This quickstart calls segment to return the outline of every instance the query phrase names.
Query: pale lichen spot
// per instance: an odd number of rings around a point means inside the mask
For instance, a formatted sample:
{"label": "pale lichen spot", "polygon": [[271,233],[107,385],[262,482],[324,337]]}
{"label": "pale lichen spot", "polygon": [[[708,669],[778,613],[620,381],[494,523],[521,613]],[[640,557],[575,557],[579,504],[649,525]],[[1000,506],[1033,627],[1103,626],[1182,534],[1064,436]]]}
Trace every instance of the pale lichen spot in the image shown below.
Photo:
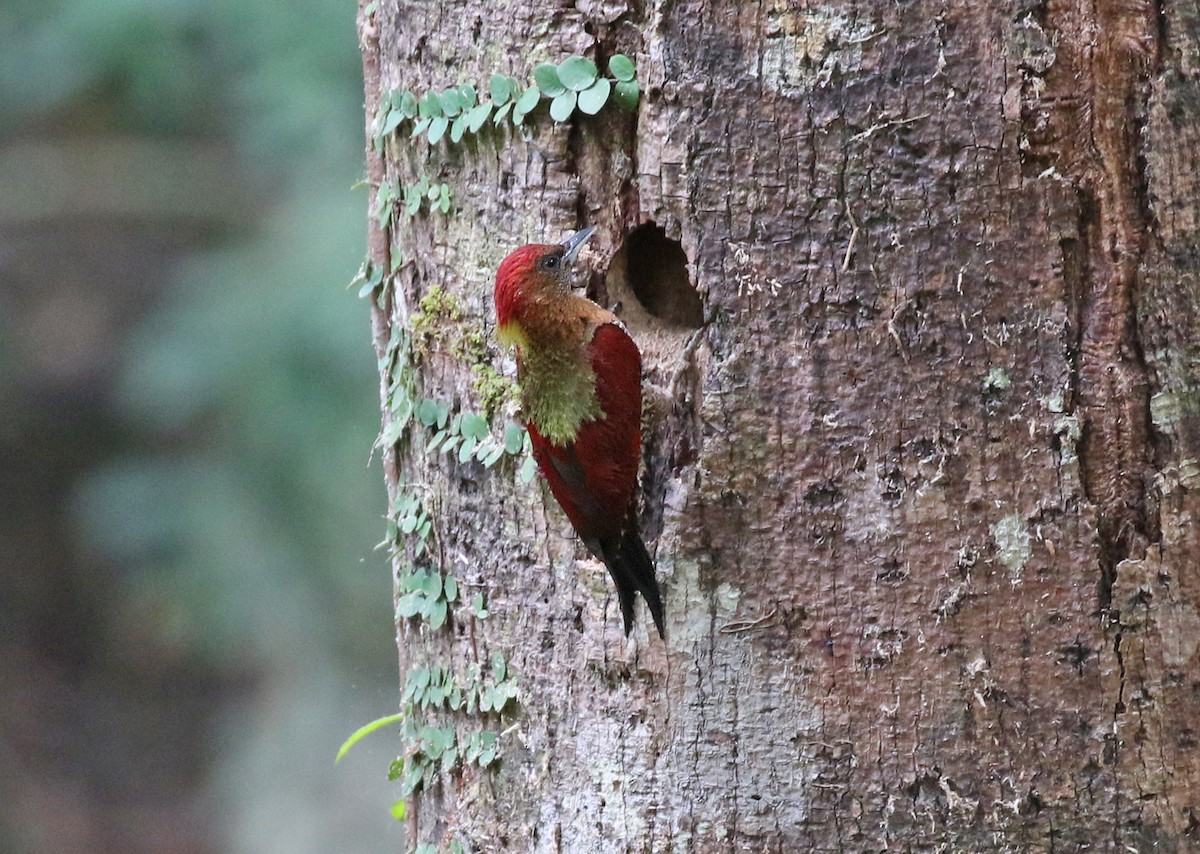
{"label": "pale lichen spot", "polygon": [[851,73],[862,67],[864,46],[881,33],[873,21],[840,9],[820,8],[797,9],[791,4],[779,0],[768,12],[764,39],[761,46],[761,63],[757,69],[766,88],[784,94],[800,94],[829,85],[835,74]]}
{"label": "pale lichen spot", "polygon": [[1064,415],[1055,420],[1053,431],[1059,438],[1059,455],[1062,465],[1077,460],[1077,447],[1082,435],[1082,428],[1078,416],[1074,415]]}
{"label": "pale lichen spot", "polygon": [[732,619],[741,598],[740,589],[726,582],[719,584],[715,591],[702,585],[700,581],[701,569],[699,562],[674,555],[662,555],[658,568],[660,577],[672,578],[669,607],[673,616],[668,637],[671,646],[676,649],[692,649],[694,644],[711,636],[713,629],[712,612],[714,603],[722,624]]}
{"label": "pale lichen spot", "polygon": [[985,394],[995,395],[1010,390],[1012,386],[1012,381],[1007,371],[1001,367],[993,367],[988,372],[983,381],[982,387]]}
{"label": "pale lichen spot", "polygon": [[700,583],[701,568],[697,561],[667,554],[660,558],[659,572],[672,577],[672,610],[684,619],[673,619],[669,636],[670,645],[678,649],[686,649],[709,635],[711,631],[711,616],[705,613],[705,594]]}
{"label": "pale lichen spot", "polygon": [[630,750],[636,750],[638,745],[644,745],[649,734],[646,727],[627,729],[612,718],[588,719],[581,721],[581,727],[575,737],[577,749],[588,757],[587,768],[592,787],[579,790],[573,795],[570,803],[564,804],[569,810],[591,815],[604,829],[606,836],[619,832],[637,838],[644,838],[647,831],[646,821],[638,811],[625,810],[623,788],[628,785],[629,775],[624,765],[626,751],[621,748],[628,744]]}
{"label": "pale lichen spot", "polygon": [[719,611],[728,612],[733,612],[737,607],[741,594],[740,590],[725,581],[716,588],[716,604]]}
{"label": "pale lichen spot", "polygon": [[1159,620],[1163,641],[1163,659],[1165,666],[1179,668],[1188,667],[1200,644],[1200,615],[1191,604],[1180,601],[1168,603],[1161,612]]}
{"label": "pale lichen spot", "polygon": [[1165,467],[1156,475],[1155,482],[1156,491],[1164,497],[1180,489],[1193,490],[1200,488],[1200,460],[1188,457],[1180,460]]}
{"label": "pale lichen spot", "polygon": [[1063,392],[1059,391],[1055,391],[1050,394],[1042,398],[1041,401],[1046,410],[1054,414],[1062,414],[1065,410],[1065,401]]}
{"label": "pale lichen spot", "polygon": [[1052,67],[1056,60],[1056,38],[1048,33],[1031,13],[1015,22],[1012,32],[1019,64],[1035,75],[1042,75]]}
{"label": "pale lichen spot", "polygon": [[1163,390],[1152,396],[1149,403],[1152,422],[1160,431],[1169,432],[1174,432],[1174,426],[1186,417],[1194,415],[1200,411],[1200,395],[1194,392],[1180,392]]}
{"label": "pale lichen spot", "polygon": [[1022,570],[1032,556],[1032,538],[1023,519],[1016,513],[1005,516],[991,525],[989,530],[996,547],[997,560],[1010,570],[1011,578],[1014,584],[1018,581]]}

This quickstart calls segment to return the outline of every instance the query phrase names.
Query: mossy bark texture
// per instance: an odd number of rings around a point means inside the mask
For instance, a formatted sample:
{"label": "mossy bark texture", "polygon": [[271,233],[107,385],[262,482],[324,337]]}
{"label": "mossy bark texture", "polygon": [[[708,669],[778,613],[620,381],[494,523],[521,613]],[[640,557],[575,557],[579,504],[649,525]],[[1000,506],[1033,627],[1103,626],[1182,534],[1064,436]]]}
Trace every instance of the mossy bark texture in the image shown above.
{"label": "mossy bark texture", "polygon": [[[522,692],[504,719],[499,763],[441,774],[410,804],[410,840],[477,851],[1184,851],[1200,844],[1200,16],[1194,3],[1159,0],[796,3],[705,0],[523,4],[383,0],[361,21],[370,123],[383,90],[437,90],[504,72],[528,82],[535,64],[584,53],[602,66],[617,51],[634,58],[643,95],[635,115],[613,107],[555,125],[541,106],[518,132],[509,121],[453,144],[409,139],[408,125],[367,158],[373,199],[380,182],[447,181],[455,207],[371,227],[375,262],[404,254],[373,324],[380,352],[430,287],[441,287],[490,328],[492,275],[504,254],[524,242],[554,242],[585,223],[599,226],[587,263],[591,295],[621,314],[645,354],[648,395],[642,517],[666,597],[668,641],[653,636],[646,613],[627,641],[611,585],[538,480],[524,486],[510,462],[489,468],[427,451],[417,426],[386,454],[390,494],[416,489],[434,517],[438,566],[487,598],[486,620],[459,606],[444,629],[399,621],[402,668],[440,660],[460,670],[501,651]],[[470,366],[449,348],[427,347],[413,365],[419,394],[478,411]],[[677,241],[686,259],[686,284],[663,251],[635,258],[637,246]],[[621,248],[631,231],[652,221],[662,235]],[[492,348],[490,363],[511,374],[511,359]]]}

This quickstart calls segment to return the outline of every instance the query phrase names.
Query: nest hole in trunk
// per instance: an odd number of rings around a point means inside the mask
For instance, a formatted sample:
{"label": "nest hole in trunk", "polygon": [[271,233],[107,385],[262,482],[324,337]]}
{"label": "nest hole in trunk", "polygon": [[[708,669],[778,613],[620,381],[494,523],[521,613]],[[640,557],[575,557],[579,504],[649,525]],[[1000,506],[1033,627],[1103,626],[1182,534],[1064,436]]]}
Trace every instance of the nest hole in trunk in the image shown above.
{"label": "nest hole in trunk", "polygon": [[[612,260],[606,282],[609,299],[620,304],[619,315],[636,326],[656,320],[668,327],[695,329],[703,325],[703,304],[700,295],[689,279],[687,257],[679,241],[669,238],[662,227],[651,221],[633,230],[626,238]],[[630,303],[635,303],[649,317],[641,317]]]}

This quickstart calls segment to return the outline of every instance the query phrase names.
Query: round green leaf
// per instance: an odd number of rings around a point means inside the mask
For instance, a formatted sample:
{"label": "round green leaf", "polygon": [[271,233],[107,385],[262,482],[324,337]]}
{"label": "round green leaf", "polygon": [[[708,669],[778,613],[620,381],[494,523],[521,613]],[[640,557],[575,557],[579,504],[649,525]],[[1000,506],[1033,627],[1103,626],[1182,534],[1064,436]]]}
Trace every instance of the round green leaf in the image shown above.
{"label": "round green leaf", "polygon": [[457,87],[461,97],[463,111],[468,110],[477,104],[477,91],[473,84],[467,83]]}
{"label": "round green leaf", "polygon": [[442,577],[435,571],[433,572],[425,572],[419,573],[417,584],[418,589],[426,595],[426,597],[432,599],[437,597],[441,594],[443,587]]}
{"label": "round green leaf", "polygon": [[443,115],[442,106],[439,99],[433,92],[429,92],[423,97],[419,103],[418,110],[421,117],[432,118]]}
{"label": "round green leaf", "polygon": [[398,602],[396,608],[396,615],[402,618],[410,618],[414,616],[419,612],[423,600],[415,594],[409,593],[401,597]]}
{"label": "round green leaf", "polygon": [[407,118],[413,118],[417,113],[418,104],[415,96],[411,91],[406,90],[401,97],[399,106],[402,114]]}
{"label": "round green leaf", "polygon": [[582,56],[575,55],[567,58],[557,66],[557,76],[562,85],[577,92],[585,90],[596,80],[598,73],[596,65],[590,60]]}
{"label": "round green leaf", "polygon": [[495,444],[491,449],[481,460],[482,464],[488,468],[492,467],[504,453],[504,447],[499,444]]}
{"label": "round green leaf", "polygon": [[504,437],[504,449],[511,455],[515,455],[519,453],[523,445],[524,435],[524,431],[519,425],[510,422],[505,428]]}
{"label": "round green leaf", "polygon": [[611,84],[607,78],[598,78],[590,87],[579,94],[578,99],[579,109],[586,114],[591,115],[597,114],[607,101],[611,92]]}
{"label": "round green leaf", "polygon": [[447,616],[448,608],[446,601],[439,599],[431,604],[428,615],[429,624],[431,629],[436,630],[440,628],[445,622]]}
{"label": "round green leaf", "polygon": [[526,458],[520,470],[519,475],[520,480],[523,484],[527,484],[532,481],[536,473],[536,460],[531,456]]}
{"label": "round green leaf", "polygon": [[523,115],[529,113],[536,107],[540,100],[542,93],[539,86],[535,85],[528,88],[516,101],[514,108],[514,113],[518,115]]}
{"label": "round green leaf", "polygon": [[494,125],[499,125],[507,116],[513,107],[513,103],[509,102],[498,109],[495,114],[493,121]]}
{"label": "round green leaf", "polygon": [[429,668],[419,668],[412,672],[413,682],[415,688],[417,692],[422,692],[430,684],[432,675]]}
{"label": "round green leaf", "polygon": [[444,135],[449,125],[449,120],[444,116],[438,116],[433,119],[430,124],[428,134],[428,140],[430,144],[436,144]]}
{"label": "round green leaf", "polygon": [[436,422],[438,415],[438,410],[437,401],[427,398],[422,400],[418,408],[417,413],[418,418],[424,426],[431,426]]}
{"label": "round green leaf", "polygon": [[493,104],[497,107],[503,106],[512,97],[513,91],[510,85],[509,78],[500,74],[494,74],[490,81],[490,93]]}
{"label": "round green leaf", "polygon": [[386,113],[386,118],[379,131],[380,137],[386,137],[392,134],[397,128],[402,121],[406,118],[401,111],[394,109]]}
{"label": "round green leaf", "polygon": [[634,79],[635,73],[635,67],[633,62],[624,54],[614,54],[609,61],[609,70],[618,81],[629,81]]}
{"label": "round green leaf", "polygon": [[463,435],[469,437],[481,440],[487,436],[489,432],[488,422],[481,416],[475,413],[469,412],[464,414],[460,429]]}
{"label": "round green leaf", "polygon": [[549,97],[554,97],[565,91],[566,87],[560,80],[557,68],[553,64],[544,63],[534,68],[534,78],[538,89]]}
{"label": "round green leaf", "polygon": [[492,104],[488,103],[481,103],[472,109],[467,115],[467,124],[468,130],[472,133],[477,133],[492,112]]}
{"label": "round green leaf", "polygon": [[461,111],[463,104],[461,93],[456,89],[447,89],[438,96],[438,100],[441,106],[443,114],[448,117],[453,118]]}
{"label": "round green leaf", "polygon": [[552,100],[550,108],[550,116],[557,122],[563,122],[567,120],[575,109],[578,95],[574,90],[567,90],[557,96]]}
{"label": "round green leaf", "polygon": [[627,111],[636,111],[640,94],[640,88],[636,80],[621,81],[616,84],[614,94],[614,99],[618,106]]}
{"label": "round green leaf", "polygon": [[455,118],[450,129],[450,138],[451,142],[456,143],[460,142],[467,126],[467,113],[462,113]]}

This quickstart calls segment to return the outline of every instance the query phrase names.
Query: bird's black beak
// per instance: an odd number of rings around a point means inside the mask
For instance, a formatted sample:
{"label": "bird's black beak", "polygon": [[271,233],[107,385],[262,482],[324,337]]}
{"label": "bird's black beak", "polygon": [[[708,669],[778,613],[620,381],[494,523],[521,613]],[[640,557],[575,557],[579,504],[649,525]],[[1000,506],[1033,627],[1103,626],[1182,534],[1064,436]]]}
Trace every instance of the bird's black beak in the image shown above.
{"label": "bird's black beak", "polygon": [[564,259],[568,264],[574,262],[588,239],[596,232],[596,226],[589,226],[569,237],[561,244],[564,250]]}

